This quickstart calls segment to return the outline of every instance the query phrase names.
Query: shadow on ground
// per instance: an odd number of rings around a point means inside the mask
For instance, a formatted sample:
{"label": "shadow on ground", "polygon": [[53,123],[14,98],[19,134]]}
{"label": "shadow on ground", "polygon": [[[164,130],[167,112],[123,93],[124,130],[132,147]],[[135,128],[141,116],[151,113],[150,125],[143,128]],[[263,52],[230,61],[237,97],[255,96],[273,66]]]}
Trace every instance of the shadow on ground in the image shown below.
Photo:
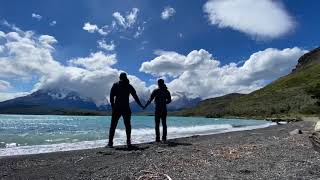
{"label": "shadow on ground", "polygon": [[123,147],[119,147],[115,148],[115,150],[124,151],[141,151],[145,150],[149,148],[148,146],[143,147],[135,146],[131,146],[129,147],[125,146]]}
{"label": "shadow on ground", "polygon": [[164,146],[170,147],[185,146],[189,146],[193,145],[190,143],[176,142],[172,141],[168,141],[168,142],[161,144]]}

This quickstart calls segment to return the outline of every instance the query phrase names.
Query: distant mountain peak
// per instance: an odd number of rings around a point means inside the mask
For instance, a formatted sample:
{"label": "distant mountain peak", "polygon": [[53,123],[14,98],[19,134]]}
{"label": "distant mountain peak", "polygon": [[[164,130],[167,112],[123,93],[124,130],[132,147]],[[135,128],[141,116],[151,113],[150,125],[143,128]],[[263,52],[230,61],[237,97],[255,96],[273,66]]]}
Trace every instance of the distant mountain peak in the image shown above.
{"label": "distant mountain peak", "polygon": [[55,89],[41,89],[29,95],[34,97],[39,96],[48,96],[52,98],[53,99],[58,100],[62,100],[64,99],[69,100],[80,101],[91,102],[92,100],[92,99],[88,97],[84,97],[79,94],[78,92],[70,90],[59,88]]}

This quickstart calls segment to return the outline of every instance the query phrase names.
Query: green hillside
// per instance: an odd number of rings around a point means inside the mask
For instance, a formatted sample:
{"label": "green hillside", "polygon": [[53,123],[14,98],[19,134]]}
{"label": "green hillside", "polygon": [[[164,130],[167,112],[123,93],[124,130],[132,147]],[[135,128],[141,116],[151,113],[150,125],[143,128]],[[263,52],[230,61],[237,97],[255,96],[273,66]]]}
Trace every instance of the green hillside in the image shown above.
{"label": "green hillside", "polygon": [[320,107],[315,104],[316,100],[311,98],[311,94],[307,93],[313,91],[320,87],[320,48],[306,54],[299,59],[297,67],[293,72],[286,76],[282,77],[263,88],[246,95],[233,94],[211,99],[205,100],[201,102],[195,107],[179,112],[175,115],[190,116],[225,117],[257,117],[261,118],[268,117],[289,117],[287,116],[295,117],[301,115],[309,115],[320,114]]}

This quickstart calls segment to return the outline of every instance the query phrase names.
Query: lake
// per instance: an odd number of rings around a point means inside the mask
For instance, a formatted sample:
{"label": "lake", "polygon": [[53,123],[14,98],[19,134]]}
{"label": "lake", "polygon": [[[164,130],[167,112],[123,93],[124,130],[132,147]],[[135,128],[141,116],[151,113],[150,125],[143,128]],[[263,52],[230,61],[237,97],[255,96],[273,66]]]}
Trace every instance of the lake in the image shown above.
{"label": "lake", "polygon": [[[47,115],[0,115],[0,156],[7,156],[27,154],[33,154],[73,150],[96,148],[106,146],[107,140],[111,117],[109,116],[69,116]],[[260,120],[219,119],[195,117],[168,117],[167,123],[168,125],[168,139],[198,135],[203,135],[254,129],[267,127],[274,124],[269,122]],[[154,116],[133,116],[131,121],[132,123],[132,144],[150,142],[155,140],[154,123]],[[114,140],[114,145],[122,145],[126,142],[124,125],[122,118],[119,121]]]}

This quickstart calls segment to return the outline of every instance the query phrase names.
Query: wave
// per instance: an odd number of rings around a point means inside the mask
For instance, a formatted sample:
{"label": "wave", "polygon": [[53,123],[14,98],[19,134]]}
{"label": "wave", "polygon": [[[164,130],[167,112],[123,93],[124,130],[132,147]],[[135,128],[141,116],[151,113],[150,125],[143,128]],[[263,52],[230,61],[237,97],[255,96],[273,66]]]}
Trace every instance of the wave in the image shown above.
{"label": "wave", "polygon": [[[61,143],[45,145],[21,146],[17,146],[16,143],[11,143],[6,145],[6,148],[0,148],[0,156],[9,156],[22,155],[35,154],[55,152],[87,149],[91,149],[95,148],[104,147],[107,143],[107,139],[103,139],[105,140],[85,141],[69,143]],[[168,127],[168,138],[171,139],[177,138],[186,137],[197,135],[205,135],[223,133],[237,131],[249,130],[263,128],[276,124],[274,123],[266,123],[266,124],[254,126],[238,126],[234,127],[230,124],[212,125],[195,126],[181,127]],[[154,141],[155,137],[155,130],[151,128],[142,128],[138,129],[132,129],[132,140],[134,144],[141,143],[145,143]],[[114,140],[114,145],[124,145],[126,138],[125,130],[121,129],[117,129]]]}

